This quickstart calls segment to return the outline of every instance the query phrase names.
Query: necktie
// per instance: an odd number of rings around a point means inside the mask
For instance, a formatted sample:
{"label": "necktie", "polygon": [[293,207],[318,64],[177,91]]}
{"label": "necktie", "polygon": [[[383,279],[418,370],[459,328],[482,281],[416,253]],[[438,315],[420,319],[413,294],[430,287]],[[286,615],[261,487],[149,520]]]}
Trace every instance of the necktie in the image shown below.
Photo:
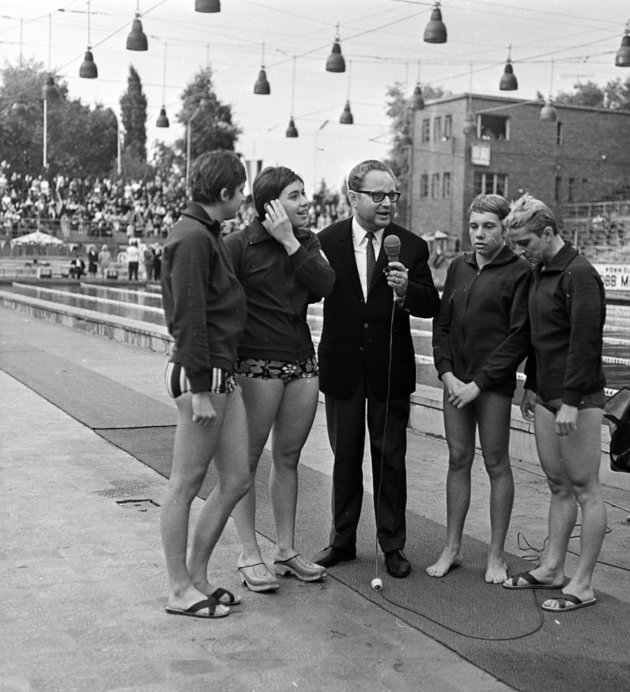
{"label": "necktie", "polygon": [[369,291],[372,282],[376,261],[373,243],[374,233],[372,232],[367,232],[366,235],[367,242],[366,253],[366,283],[368,291]]}

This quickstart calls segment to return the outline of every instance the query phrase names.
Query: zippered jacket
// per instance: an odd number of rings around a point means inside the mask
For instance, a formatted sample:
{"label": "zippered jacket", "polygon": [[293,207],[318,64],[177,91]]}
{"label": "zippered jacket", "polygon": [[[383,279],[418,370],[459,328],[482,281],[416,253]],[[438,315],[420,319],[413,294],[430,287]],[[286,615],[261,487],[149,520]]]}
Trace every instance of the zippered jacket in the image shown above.
{"label": "zippered jacket", "polygon": [[182,365],[190,382],[192,393],[211,389],[211,368],[220,368],[232,374],[239,339],[245,326],[246,306],[244,291],[234,272],[230,255],[220,235],[220,224],[209,217],[201,205],[191,202],[168,236],[163,247],[162,268],[162,295],[167,327],[175,342],[171,361]]}
{"label": "zippered jacket", "polygon": [[307,319],[307,310],[309,303],[317,302],[332,292],[335,277],[335,273],[323,255],[317,235],[308,229],[294,229],[294,234],[300,244],[299,249],[291,255],[271,236],[259,220],[255,219],[245,230],[233,232],[224,239],[231,255],[236,275],[245,290],[248,311],[246,328],[238,347],[238,356],[242,358],[257,358],[296,362],[305,360],[315,354]]}
{"label": "zippered jacket", "polygon": [[482,391],[491,390],[512,397],[516,383],[516,370],[529,351],[529,325],[527,303],[532,267],[527,261],[516,256],[508,247],[504,247],[492,262],[479,269],[474,252],[467,252],[453,260],[448,269],[440,309],[433,326],[433,358],[440,379],[447,372],[452,372],[457,378],[466,383],[473,381]]}
{"label": "zippered jacket", "polygon": [[529,297],[529,310],[531,325],[531,337],[535,358],[528,358],[526,388],[533,390],[544,400],[559,398],[568,405],[577,406],[582,395],[597,392],[605,386],[602,358],[603,330],[606,311],[604,286],[600,276],[592,265],[566,241],[564,246],[544,267],[541,262],[535,269]]}

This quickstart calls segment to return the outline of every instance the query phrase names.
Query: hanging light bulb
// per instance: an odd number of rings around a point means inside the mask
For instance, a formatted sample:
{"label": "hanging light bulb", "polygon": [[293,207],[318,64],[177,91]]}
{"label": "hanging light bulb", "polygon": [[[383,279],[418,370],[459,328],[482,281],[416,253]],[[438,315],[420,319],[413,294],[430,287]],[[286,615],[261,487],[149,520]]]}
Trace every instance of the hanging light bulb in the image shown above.
{"label": "hanging light bulb", "polygon": [[539,114],[539,119],[542,121],[546,121],[553,122],[557,120],[557,112],[553,104],[551,95],[553,90],[554,59],[551,60],[551,72],[549,96],[546,100]]}
{"label": "hanging light bulb", "polygon": [[339,120],[340,124],[354,124],[354,119],[351,111],[350,102],[347,100]]}
{"label": "hanging light bulb", "polygon": [[296,58],[294,55],[293,60],[293,71],[292,84],[291,107],[291,114],[289,124],[285,133],[287,138],[298,138],[298,131],[295,125],[293,114],[294,112],[295,81],[296,79]]}
{"label": "hanging light bulb", "polygon": [[296,138],[299,136],[297,128],[296,128],[293,116],[291,116],[290,119],[289,124],[286,131],[286,137],[289,138]]}
{"label": "hanging light bulb", "polygon": [[430,19],[425,28],[423,38],[424,42],[433,43],[447,43],[447,32],[446,27],[442,20],[442,14],[440,8],[440,2],[436,1],[432,10]]}
{"label": "hanging light bulb", "polygon": [[140,18],[140,13],[136,11],[131,30],[127,38],[126,45],[126,50],[139,51],[148,51],[148,42],[146,34],[143,31],[142,24]]}
{"label": "hanging light bulb", "polygon": [[265,95],[270,95],[270,85],[267,79],[266,74],[264,67],[261,67],[259,74],[254,86],[254,94]]}
{"label": "hanging light bulb", "polygon": [[84,59],[80,67],[79,76],[82,78],[90,79],[94,79],[98,77],[98,70],[93,57],[90,45],[85,54]]}
{"label": "hanging light bulb", "polygon": [[508,56],[504,71],[500,81],[499,89],[505,91],[512,91],[518,89],[518,84],[516,76],[514,75],[511,57],[511,45],[508,51]]}
{"label": "hanging light bulb", "polygon": [[555,122],[557,119],[557,112],[553,104],[551,96],[545,101],[544,105],[541,109],[539,115],[539,119],[542,121]]}
{"label": "hanging light bulb", "polygon": [[164,106],[165,98],[166,70],[167,43],[165,40],[164,45],[163,72],[163,86],[162,84],[163,99],[162,97],[163,104],[156,122],[156,127],[161,128],[170,128],[170,123],[166,114],[165,105]]}
{"label": "hanging light bulb", "polygon": [[162,106],[158,117],[156,123],[156,127],[161,128],[170,128],[170,123],[166,113],[165,106]]}
{"label": "hanging light bulb", "polygon": [[476,117],[469,104],[469,107],[466,114],[464,127],[463,128],[463,134],[468,136],[471,135],[476,134],[477,129],[476,122]]}
{"label": "hanging light bulb", "polygon": [[349,61],[348,72],[348,84],[347,99],[342,113],[339,120],[340,124],[345,124],[350,125],[354,123],[354,120],[350,105],[350,95],[351,77],[350,79],[351,71],[351,61]]}
{"label": "hanging light bulb", "polygon": [[418,83],[415,88],[413,94],[413,99],[412,106],[413,110],[422,110],[425,108],[425,104],[420,84]]}
{"label": "hanging light bulb", "polygon": [[622,67],[630,67],[630,20],[626,26],[625,32],[622,38],[621,45],[615,56],[615,66]]}
{"label": "hanging light bulb", "polygon": [[327,59],[326,64],[326,71],[336,73],[341,73],[345,72],[345,61],[342,55],[341,50],[339,34],[339,24],[337,24],[337,33],[332,48],[331,53]]}
{"label": "hanging light bulb", "polygon": [[88,0],[88,9],[87,13],[88,27],[88,44],[84,59],[80,67],[79,75],[81,78],[94,79],[98,77],[98,70],[91,51],[91,26],[90,22],[91,14],[91,5],[90,0]]}
{"label": "hanging light bulb", "polygon": [[46,100],[51,101],[58,100],[60,95],[57,87],[54,80],[53,76],[49,74],[46,80],[46,83],[42,90],[42,98]]}
{"label": "hanging light bulb", "polygon": [[195,11],[203,13],[216,13],[221,11],[220,0],[195,0]]}
{"label": "hanging light bulb", "polygon": [[254,86],[254,94],[265,95],[270,95],[270,85],[267,79],[265,67],[264,52],[264,42],[262,45],[262,57],[261,68],[257,79]]}

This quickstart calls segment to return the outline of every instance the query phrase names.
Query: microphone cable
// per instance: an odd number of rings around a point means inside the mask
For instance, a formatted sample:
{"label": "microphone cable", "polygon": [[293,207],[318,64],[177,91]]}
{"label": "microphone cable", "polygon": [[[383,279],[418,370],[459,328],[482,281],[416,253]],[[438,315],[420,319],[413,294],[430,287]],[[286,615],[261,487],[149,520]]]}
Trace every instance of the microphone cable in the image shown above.
{"label": "microphone cable", "polygon": [[374,551],[375,566],[374,573],[374,578],[371,583],[372,589],[378,592],[382,591],[383,585],[379,576],[378,531],[380,510],[381,494],[383,482],[384,456],[384,451],[387,438],[387,430],[389,415],[389,404],[391,392],[391,373],[393,357],[393,326],[396,304],[394,295],[391,312],[389,327],[387,378],[387,384],[383,430],[379,466],[379,478],[375,506],[375,517],[376,525]]}

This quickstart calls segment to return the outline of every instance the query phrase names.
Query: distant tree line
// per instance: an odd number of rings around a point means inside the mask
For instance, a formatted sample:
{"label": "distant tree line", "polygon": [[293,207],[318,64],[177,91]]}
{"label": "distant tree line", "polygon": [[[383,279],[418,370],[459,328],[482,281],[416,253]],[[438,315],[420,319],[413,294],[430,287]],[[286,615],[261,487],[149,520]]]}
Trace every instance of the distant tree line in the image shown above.
{"label": "distant tree line", "polygon": [[[130,65],[126,91],[120,97],[120,124],[114,109],[102,105],[86,106],[78,99],[71,99],[66,81],[55,78],[56,96],[45,99],[47,115],[44,119],[44,91],[49,75],[40,62],[22,60],[18,65],[6,65],[0,72],[0,162],[22,178],[44,176],[50,178],[60,175],[71,178],[118,178],[118,137],[121,136],[121,176],[126,179],[146,179],[158,173],[169,177],[174,174],[184,175],[187,143],[186,124],[194,117],[191,141],[191,158],[214,147],[233,150],[241,130],[233,121],[231,107],[222,103],[214,92],[211,67],[203,67],[184,89],[181,97],[181,108],[174,119],[181,126],[182,136],[172,146],[157,141],[151,161],[147,157],[147,102],[137,70]],[[47,169],[43,168],[44,122],[47,126]]]}

